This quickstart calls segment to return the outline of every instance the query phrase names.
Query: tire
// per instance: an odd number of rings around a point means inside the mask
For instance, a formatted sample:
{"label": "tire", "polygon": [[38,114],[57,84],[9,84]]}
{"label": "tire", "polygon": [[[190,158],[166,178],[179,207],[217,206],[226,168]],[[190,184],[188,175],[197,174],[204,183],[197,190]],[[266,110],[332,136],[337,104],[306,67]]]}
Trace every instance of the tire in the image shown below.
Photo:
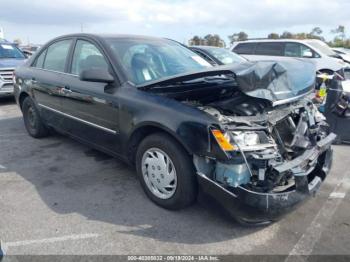
{"label": "tire", "polygon": [[22,106],[22,110],[25,127],[29,135],[35,138],[40,138],[48,136],[49,132],[48,128],[45,126],[35,105],[33,101],[30,97],[26,97],[23,102]]}
{"label": "tire", "polygon": [[[156,204],[166,209],[175,210],[184,208],[190,205],[196,200],[198,189],[193,163],[189,155],[180,144],[167,134],[161,133],[156,133],[146,137],[140,144],[137,150],[136,157],[136,169],[143,189],[148,197]],[[162,190],[168,192],[165,194],[156,188],[160,186],[159,181],[170,186]],[[173,176],[175,179],[171,180]],[[164,178],[162,179],[162,174]]]}

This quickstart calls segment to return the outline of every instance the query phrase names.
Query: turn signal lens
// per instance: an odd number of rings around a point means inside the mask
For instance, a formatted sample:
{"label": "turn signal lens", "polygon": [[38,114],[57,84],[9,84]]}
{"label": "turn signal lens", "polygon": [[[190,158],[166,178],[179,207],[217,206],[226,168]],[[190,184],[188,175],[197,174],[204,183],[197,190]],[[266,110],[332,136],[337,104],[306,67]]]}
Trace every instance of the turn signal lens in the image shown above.
{"label": "turn signal lens", "polygon": [[229,141],[225,136],[220,130],[211,130],[212,133],[222,150],[227,151],[232,151],[236,149]]}

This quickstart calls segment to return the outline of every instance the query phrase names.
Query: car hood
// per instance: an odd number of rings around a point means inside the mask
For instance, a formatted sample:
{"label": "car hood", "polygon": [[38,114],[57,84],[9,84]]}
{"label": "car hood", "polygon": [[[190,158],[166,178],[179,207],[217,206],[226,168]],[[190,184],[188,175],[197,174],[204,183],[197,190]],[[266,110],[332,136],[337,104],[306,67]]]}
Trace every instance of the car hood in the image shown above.
{"label": "car hood", "polygon": [[23,64],[26,60],[26,59],[9,58],[0,58],[0,69],[3,68],[14,68],[18,66]]}
{"label": "car hood", "polygon": [[183,74],[157,80],[140,85],[137,85],[138,88],[147,89],[154,87],[160,88],[179,83],[196,79],[197,78],[222,75],[234,75],[239,89],[247,95],[253,97],[266,99],[276,105],[298,99],[301,96],[308,94],[314,87],[316,72],[315,66],[311,63],[306,62],[296,59],[281,61],[248,61],[243,63],[232,65],[220,66],[206,69],[206,70]]}

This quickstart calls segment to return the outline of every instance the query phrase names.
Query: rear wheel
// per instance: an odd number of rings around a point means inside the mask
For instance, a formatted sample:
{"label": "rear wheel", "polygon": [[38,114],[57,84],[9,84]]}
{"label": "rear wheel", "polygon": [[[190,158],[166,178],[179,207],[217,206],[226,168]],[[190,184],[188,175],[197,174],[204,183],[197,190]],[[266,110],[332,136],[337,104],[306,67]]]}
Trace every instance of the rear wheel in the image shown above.
{"label": "rear wheel", "polygon": [[29,134],[30,135],[35,138],[39,138],[47,136],[49,134],[49,130],[48,129],[44,124],[36,107],[33,101],[30,97],[26,97],[23,102],[22,106],[22,110],[24,122],[26,129]]}
{"label": "rear wheel", "polygon": [[143,140],[138,148],[136,158],[136,168],[142,187],[149,198],[158,205],[168,209],[181,209],[191,204],[195,201],[197,194],[197,184],[193,164],[190,157],[180,144],[168,135],[161,133],[157,133],[147,137]]}

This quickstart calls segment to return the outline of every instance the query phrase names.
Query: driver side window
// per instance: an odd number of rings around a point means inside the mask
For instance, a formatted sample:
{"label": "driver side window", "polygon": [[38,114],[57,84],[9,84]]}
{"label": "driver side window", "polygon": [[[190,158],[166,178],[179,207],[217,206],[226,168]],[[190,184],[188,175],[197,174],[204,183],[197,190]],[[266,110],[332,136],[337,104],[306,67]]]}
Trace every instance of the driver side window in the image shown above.
{"label": "driver side window", "polygon": [[78,40],[76,44],[73,56],[71,71],[71,73],[75,75],[79,75],[83,70],[98,68],[99,69],[104,69],[108,70],[108,64],[101,52],[98,49],[95,45],[87,41],[82,40]]}

